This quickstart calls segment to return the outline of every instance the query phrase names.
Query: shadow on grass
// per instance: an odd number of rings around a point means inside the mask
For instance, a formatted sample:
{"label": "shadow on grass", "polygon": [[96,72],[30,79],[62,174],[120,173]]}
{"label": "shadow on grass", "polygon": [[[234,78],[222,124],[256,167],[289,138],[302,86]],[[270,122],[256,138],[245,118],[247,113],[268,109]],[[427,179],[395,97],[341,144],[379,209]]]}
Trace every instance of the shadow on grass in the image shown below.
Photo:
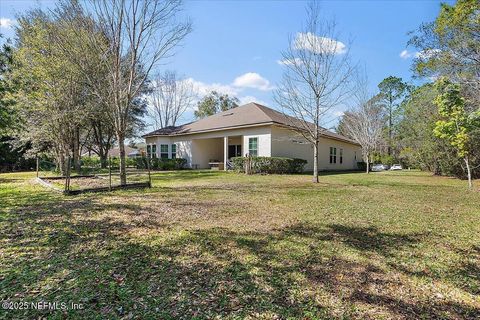
{"label": "shadow on grass", "polygon": [[166,172],[158,171],[152,172],[152,180],[169,181],[183,181],[181,180],[189,181],[197,179],[206,179],[220,176],[227,174],[223,171],[205,170],[179,170],[175,171]]}
{"label": "shadow on grass", "polygon": [[270,232],[237,232],[221,228],[187,231],[155,236],[129,233],[140,226],[157,230],[163,225],[144,225],[107,216],[99,218],[93,213],[105,210],[126,210],[134,214],[140,210],[138,205],[105,204],[93,197],[55,201],[36,199],[14,211],[2,220],[2,249],[0,299],[15,301],[69,301],[83,304],[83,310],[53,311],[7,311],[5,318],[64,317],[80,317],[84,319],[133,317],[140,318],[185,319],[262,317],[267,318],[374,318],[378,317],[411,318],[476,318],[480,310],[447,297],[443,299],[435,299],[376,265],[383,262],[350,257],[333,248],[349,248],[363,257],[373,253],[385,258],[392,257],[421,243],[426,234],[383,233],[377,229],[335,224],[325,226],[297,224]]}

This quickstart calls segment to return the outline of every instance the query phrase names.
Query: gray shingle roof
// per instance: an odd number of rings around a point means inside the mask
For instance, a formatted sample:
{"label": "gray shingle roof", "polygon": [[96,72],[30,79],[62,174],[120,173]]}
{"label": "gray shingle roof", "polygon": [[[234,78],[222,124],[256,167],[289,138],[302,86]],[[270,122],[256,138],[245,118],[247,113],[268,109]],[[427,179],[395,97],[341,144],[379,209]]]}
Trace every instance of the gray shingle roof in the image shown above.
{"label": "gray shingle roof", "polygon": [[[172,136],[188,134],[207,131],[226,129],[232,129],[238,127],[266,124],[275,124],[292,127],[300,127],[300,120],[290,116],[285,115],[280,112],[256,103],[249,103],[190,123],[177,126],[171,126],[156,130],[146,134],[142,137],[161,136]],[[322,135],[347,142],[357,144],[355,141],[343,136],[326,130],[322,132]]]}

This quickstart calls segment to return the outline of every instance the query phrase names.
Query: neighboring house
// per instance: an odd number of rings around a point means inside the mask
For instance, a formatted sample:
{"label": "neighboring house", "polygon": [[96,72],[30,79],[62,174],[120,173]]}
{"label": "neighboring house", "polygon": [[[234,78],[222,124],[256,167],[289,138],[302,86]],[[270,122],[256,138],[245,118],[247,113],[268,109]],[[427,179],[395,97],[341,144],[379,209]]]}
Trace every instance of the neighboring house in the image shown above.
{"label": "neighboring house", "polygon": [[130,158],[136,158],[141,157],[146,155],[146,144],[144,143],[135,143],[132,147],[133,151],[132,151],[126,154]]}
{"label": "neighboring house", "polygon": [[[134,158],[140,156],[142,156],[141,155],[138,149],[125,145],[125,150],[126,156],[130,158]],[[113,157],[119,157],[120,153],[119,147],[115,147],[111,149],[110,149],[108,153],[108,156]]]}
{"label": "neighboring house", "polygon": [[[146,144],[144,143],[138,143],[133,146],[125,145],[125,150],[127,157],[131,158],[135,158],[145,156],[146,154]],[[120,152],[119,147],[112,147],[108,152],[108,156],[113,157],[119,157]],[[96,156],[97,154],[91,150],[84,148],[81,152],[81,157],[85,157]]]}
{"label": "neighboring house", "polygon": [[[285,115],[277,111],[256,103],[250,103],[183,125],[163,128],[149,133],[143,136],[146,140],[147,151],[152,157],[167,158],[186,158],[188,167],[195,168],[208,168],[220,164],[220,168],[226,168],[228,160],[232,157],[250,155],[254,156],[302,158],[308,161],[305,170],[313,170],[313,148],[298,131],[293,130],[292,126],[300,120]],[[355,141],[335,133],[325,130],[322,134],[319,145],[319,170],[351,170],[357,168],[357,162],[361,160],[361,148]]]}

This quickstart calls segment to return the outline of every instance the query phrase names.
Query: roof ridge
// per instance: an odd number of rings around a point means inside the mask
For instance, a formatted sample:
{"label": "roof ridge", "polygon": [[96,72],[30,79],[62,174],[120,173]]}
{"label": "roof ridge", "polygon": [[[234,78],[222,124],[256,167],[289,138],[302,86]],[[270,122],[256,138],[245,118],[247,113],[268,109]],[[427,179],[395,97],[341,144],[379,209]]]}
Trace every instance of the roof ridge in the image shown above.
{"label": "roof ridge", "polygon": [[251,102],[251,104],[257,105],[255,106],[264,113],[270,120],[275,122],[275,121],[270,115],[269,116],[265,110],[266,108],[266,110],[275,112],[285,117],[288,117],[288,115],[284,114],[284,113],[272,108],[266,106],[255,102]]}

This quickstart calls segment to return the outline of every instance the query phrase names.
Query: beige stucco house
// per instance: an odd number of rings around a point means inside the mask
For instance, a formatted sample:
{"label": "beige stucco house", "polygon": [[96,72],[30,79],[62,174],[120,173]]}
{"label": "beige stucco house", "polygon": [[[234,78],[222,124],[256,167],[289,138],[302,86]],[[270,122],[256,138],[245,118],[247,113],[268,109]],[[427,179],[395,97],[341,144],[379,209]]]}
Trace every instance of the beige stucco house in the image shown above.
{"label": "beige stucco house", "polygon": [[[255,156],[302,158],[308,161],[305,170],[313,170],[313,152],[312,147],[295,128],[296,119],[285,115],[277,111],[256,103],[250,103],[230,110],[213,115],[200,120],[179,126],[163,128],[149,133],[143,136],[146,140],[147,150],[152,157],[165,158],[186,158],[188,167],[201,169],[214,167],[227,169],[227,164],[230,158],[249,154]],[[357,168],[357,162],[361,160],[361,148],[356,142],[338,134],[325,130],[322,134],[319,146],[319,170],[351,170]]]}

